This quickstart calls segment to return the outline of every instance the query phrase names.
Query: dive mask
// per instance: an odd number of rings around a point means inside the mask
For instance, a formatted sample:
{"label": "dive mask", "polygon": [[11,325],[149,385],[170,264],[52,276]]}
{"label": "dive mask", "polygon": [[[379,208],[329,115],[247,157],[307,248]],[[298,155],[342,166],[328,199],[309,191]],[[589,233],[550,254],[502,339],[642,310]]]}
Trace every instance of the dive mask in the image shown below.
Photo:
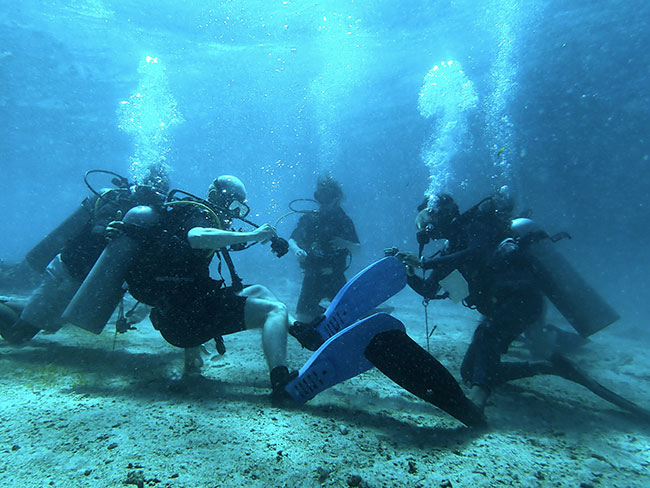
{"label": "dive mask", "polygon": [[228,207],[229,211],[237,218],[244,218],[250,213],[250,209],[246,203],[238,201],[239,200],[234,200]]}

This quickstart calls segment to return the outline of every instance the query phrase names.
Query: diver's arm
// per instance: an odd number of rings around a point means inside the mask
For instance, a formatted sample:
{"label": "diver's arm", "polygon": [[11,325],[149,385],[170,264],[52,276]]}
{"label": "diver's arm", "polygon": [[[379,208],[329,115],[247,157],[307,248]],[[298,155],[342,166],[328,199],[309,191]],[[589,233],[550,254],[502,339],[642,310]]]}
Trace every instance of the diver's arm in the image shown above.
{"label": "diver's arm", "polygon": [[[423,258],[421,261],[421,267],[426,270],[434,270],[443,276],[456,269],[464,262],[474,255],[475,249],[466,249],[450,254],[441,256],[439,255],[432,258]],[[444,274],[443,273],[448,270],[448,273]]]}
{"label": "diver's arm", "polygon": [[352,241],[339,237],[335,237],[330,240],[330,245],[336,249],[344,249],[348,250],[351,254],[355,254],[359,251],[360,247],[360,243]]}
{"label": "diver's arm", "polygon": [[297,258],[300,263],[304,262],[307,256],[307,252],[298,245],[296,241],[292,238],[290,238],[288,242],[290,250],[295,254]]}
{"label": "diver's arm", "polygon": [[479,221],[468,226],[466,231],[469,236],[472,236],[466,248],[460,250],[449,254],[440,255],[427,259],[422,259],[421,266],[424,270],[434,269],[439,276],[444,277],[455,269],[459,269],[464,264],[482,260],[485,253],[494,248],[494,241],[492,229]]}
{"label": "diver's arm", "polygon": [[197,249],[218,249],[233,245],[251,242],[265,242],[278,235],[275,229],[269,224],[265,224],[254,230],[249,232],[235,232],[212,228],[196,227],[189,230],[188,235],[188,240],[192,248]]}
{"label": "diver's arm", "polygon": [[440,286],[432,274],[426,279],[416,275],[407,275],[407,283],[413,290],[424,298],[435,299],[440,288]]}
{"label": "diver's arm", "polygon": [[292,252],[298,254],[300,251],[305,252],[297,243],[293,238],[290,238],[288,242],[290,248]]}

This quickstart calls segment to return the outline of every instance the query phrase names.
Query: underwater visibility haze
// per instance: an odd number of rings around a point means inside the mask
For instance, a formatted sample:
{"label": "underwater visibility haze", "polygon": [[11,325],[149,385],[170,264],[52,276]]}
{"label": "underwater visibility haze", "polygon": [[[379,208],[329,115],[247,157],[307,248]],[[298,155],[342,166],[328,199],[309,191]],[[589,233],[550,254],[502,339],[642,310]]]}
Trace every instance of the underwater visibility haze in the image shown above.
{"label": "underwater visibility haze", "polygon": [[[568,232],[572,239],[561,242],[563,253],[622,317],[609,332],[649,344],[650,202],[650,3],[638,0],[559,1],[555,0],[388,0],[268,1],[0,0],[0,157],[2,168],[0,260],[15,262],[78,206],[87,193],[82,176],[89,169],[109,169],[137,182],[145,179],[152,168],[168,172],[172,186],[201,196],[219,174],[235,174],[246,183],[252,221],[273,223],[288,212],[291,200],[312,197],[318,174],[330,174],[343,184],[343,207],[356,224],[362,251],[354,256],[349,275],[383,256],[383,249],[391,246],[416,251],[415,207],[428,195],[451,192],[464,210],[506,185],[521,211],[526,211],[550,233]],[[246,281],[298,290],[302,274],[292,254],[279,260],[266,247],[256,246],[237,265]],[[288,238],[298,219],[292,214],[277,222],[278,235]]]}
{"label": "underwater visibility haze", "polygon": [[331,172],[347,190],[346,205],[365,238],[366,260],[397,239],[412,239],[414,207],[426,192],[449,191],[467,208],[502,185],[509,185],[522,208],[529,208],[550,231],[568,230],[585,262],[583,268],[633,311],[648,305],[648,292],[638,285],[649,265],[645,245],[649,220],[646,200],[649,166],[647,68],[648,6],[641,2],[599,1],[567,8],[562,2],[470,1],[190,2],[85,1],[2,2],[2,157],[5,174],[2,207],[3,259],[16,260],[84,197],[83,171],[93,168],[111,169],[134,179],[138,165],[168,165],[173,186],[200,193],[217,174],[235,173],[246,182],[254,211],[270,219],[285,212],[290,199],[312,196],[316,172]]}

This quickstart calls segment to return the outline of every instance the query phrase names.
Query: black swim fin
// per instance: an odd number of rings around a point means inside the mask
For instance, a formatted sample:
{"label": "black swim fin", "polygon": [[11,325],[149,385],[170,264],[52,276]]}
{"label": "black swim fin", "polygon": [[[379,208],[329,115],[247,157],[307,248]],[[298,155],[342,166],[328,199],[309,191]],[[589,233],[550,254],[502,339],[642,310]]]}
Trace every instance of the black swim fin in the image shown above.
{"label": "black swim fin", "polygon": [[408,336],[403,330],[390,330],[376,335],[366,349],[365,356],[371,363],[392,380],[413,394],[445,411],[466,425],[472,427],[486,427],[486,421],[482,411],[466,397],[455,379],[446,368]]}
{"label": "black swim fin", "polygon": [[566,358],[560,354],[556,353],[551,356],[550,360],[553,365],[554,374],[581,385],[588,389],[598,396],[611,403],[619,407],[632,413],[646,422],[650,422],[650,411],[647,410],[617,394],[603,386],[580,370]]}

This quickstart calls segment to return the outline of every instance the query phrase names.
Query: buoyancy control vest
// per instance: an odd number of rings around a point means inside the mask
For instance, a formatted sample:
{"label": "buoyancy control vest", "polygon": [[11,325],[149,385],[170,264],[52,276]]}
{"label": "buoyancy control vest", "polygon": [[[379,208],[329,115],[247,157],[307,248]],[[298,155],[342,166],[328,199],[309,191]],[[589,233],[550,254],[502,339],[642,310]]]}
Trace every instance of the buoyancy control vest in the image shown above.
{"label": "buoyancy control vest", "polygon": [[145,205],[154,208],[160,207],[164,201],[165,196],[148,187],[142,186],[133,186],[128,188],[116,188],[107,190],[101,193],[99,197],[93,198],[90,217],[83,228],[68,240],[61,250],[61,260],[65,263],[68,270],[72,276],[80,280],[84,279],[99,257],[106,245],[105,229],[107,225],[118,217],[118,210],[123,215],[136,206]]}
{"label": "buoyancy control vest", "polygon": [[211,279],[209,269],[214,253],[203,249],[193,249],[187,238],[188,231],[195,227],[219,227],[209,211],[185,199],[169,202],[160,208],[160,218],[156,226],[142,236],[142,244],[134,264],[127,274],[126,279],[129,291],[133,297],[146,304],[157,307],[173,307],[190,298],[204,295],[222,286],[223,282]]}

